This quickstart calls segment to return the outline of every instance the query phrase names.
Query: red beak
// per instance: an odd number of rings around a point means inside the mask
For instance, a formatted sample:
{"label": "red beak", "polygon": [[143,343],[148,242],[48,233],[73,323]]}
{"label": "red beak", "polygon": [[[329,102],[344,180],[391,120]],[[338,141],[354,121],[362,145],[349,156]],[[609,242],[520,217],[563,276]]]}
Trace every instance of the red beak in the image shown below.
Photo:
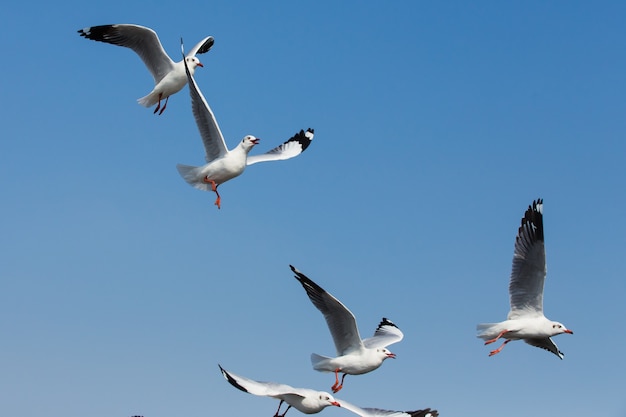
{"label": "red beak", "polygon": [[573,334],[573,331],[572,331],[568,329],[564,331],[564,333]]}
{"label": "red beak", "polygon": [[394,358],[396,358],[396,354],[392,353],[387,354],[387,357],[390,358],[396,359]]}
{"label": "red beak", "polygon": [[335,401],[330,403],[334,406],[341,407],[340,403]]}
{"label": "red beak", "polygon": [[199,63],[198,61],[197,66],[202,67],[203,67],[203,65],[200,61]]}

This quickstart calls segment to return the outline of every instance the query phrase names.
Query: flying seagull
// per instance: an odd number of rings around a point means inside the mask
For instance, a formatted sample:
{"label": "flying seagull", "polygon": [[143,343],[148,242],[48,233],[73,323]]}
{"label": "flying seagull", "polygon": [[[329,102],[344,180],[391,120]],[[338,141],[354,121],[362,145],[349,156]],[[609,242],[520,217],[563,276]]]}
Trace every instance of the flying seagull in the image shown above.
{"label": "flying seagull", "polygon": [[[182,61],[175,63],[165,52],[155,31],[147,27],[131,24],[114,24],[110,25],[93,26],[78,30],[79,35],[92,40],[130,48],[140,57],[154,78],[155,88],[146,96],[138,99],[139,104],[149,108],[157,103],[154,113],[162,114],[166,107],[169,97],[182,89],[188,81]],[[189,71],[193,74],[197,66],[203,66],[196,55],[208,52],[214,44],[214,39],[211,35],[201,40],[183,59],[189,67]],[[160,106],[163,99],[165,100],[163,107]]]}
{"label": "flying seagull", "polygon": [[485,340],[485,345],[493,343],[501,338],[505,339],[504,343],[498,348],[490,352],[489,357],[498,354],[510,340],[522,340],[531,345],[550,351],[562,359],[564,355],[550,337],[563,333],[574,334],[561,323],[549,320],[543,314],[543,293],[546,270],[543,219],[543,199],[538,199],[529,206],[521,222],[516,239],[509,287],[510,301],[511,308],[506,321],[481,324],[477,325],[478,337]]}
{"label": "flying seagull", "polygon": [[[435,410],[427,409],[412,411],[393,411],[374,408],[361,408],[339,399],[334,398],[329,393],[303,388],[295,388],[288,385],[270,382],[261,382],[253,380],[228,372],[219,366],[224,377],[229,383],[240,390],[254,395],[270,397],[281,400],[274,417],[284,417],[288,410],[292,407],[306,414],[313,414],[318,413],[328,406],[335,406],[344,408],[362,417],[437,417],[439,413]],[[278,414],[284,401],[288,406],[283,413]]]}
{"label": "flying seagull", "polygon": [[[361,341],[355,318],[352,312],[337,299],[291,265],[291,270],[295,273],[295,277],[303,287],[314,306],[323,314],[333,339],[338,357],[332,358],[312,353],[311,358],[314,370],[335,373],[335,382],[331,389],[335,393],[342,389],[346,374],[355,375],[367,373],[379,368],[386,358],[395,358],[395,354],[389,351],[386,347],[403,339],[403,334],[397,326],[387,318],[383,318],[372,337]],[[338,376],[340,372],[344,373],[340,383]]]}
{"label": "flying seagull", "polygon": [[214,204],[221,208],[221,198],[217,189],[219,185],[242,174],[247,166],[260,162],[290,159],[302,153],[310,144],[314,136],[314,129],[301,130],[281,145],[263,154],[247,156],[251,149],[261,140],[251,135],[246,135],[234,149],[228,150],[214,115],[202,93],[198,87],[190,70],[185,62],[193,112],[206,152],[205,157],[207,164],[200,167],[178,164],[177,169],[185,181],[197,189],[216,192],[217,198]]}

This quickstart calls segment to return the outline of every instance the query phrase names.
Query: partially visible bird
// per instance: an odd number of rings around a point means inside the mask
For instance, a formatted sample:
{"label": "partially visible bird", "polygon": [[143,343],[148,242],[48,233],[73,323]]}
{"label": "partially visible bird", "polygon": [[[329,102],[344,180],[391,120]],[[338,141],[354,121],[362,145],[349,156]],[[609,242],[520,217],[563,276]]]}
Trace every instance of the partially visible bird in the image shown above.
{"label": "partially visible bird", "polygon": [[[362,417],[437,417],[439,413],[435,410],[427,409],[412,411],[393,411],[374,408],[361,408],[345,401],[334,398],[330,393],[303,388],[295,388],[288,385],[270,382],[260,382],[228,372],[219,366],[224,377],[229,383],[240,390],[254,395],[270,397],[281,400],[274,417],[284,417],[288,410],[292,407],[306,414],[313,414],[318,413],[328,406],[335,406],[344,408]],[[288,406],[283,413],[278,414],[284,401]]]}
{"label": "partially visible bird", "polygon": [[[169,97],[182,89],[188,83],[183,61],[175,62],[165,52],[155,31],[147,27],[131,24],[114,24],[108,25],[93,26],[78,30],[79,35],[92,40],[130,48],[140,57],[154,78],[155,88],[146,96],[138,99],[139,104],[149,108],[157,103],[154,113],[162,114],[166,107]],[[186,56],[184,60],[189,67],[190,73],[194,73],[197,66],[204,66],[195,55],[208,52],[214,44],[214,39],[211,35],[199,42]],[[166,100],[162,108],[161,100]]]}
{"label": "partially visible bird", "polygon": [[[314,306],[323,314],[334,341],[337,354],[335,358],[327,357],[313,353],[311,359],[314,369],[319,371],[335,373],[335,382],[331,389],[335,393],[342,389],[346,374],[355,375],[367,373],[379,368],[385,359],[397,357],[394,353],[390,352],[386,347],[403,339],[403,334],[397,326],[387,318],[383,318],[372,337],[361,340],[354,314],[338,300],[290,264],[291,270],[295,273],[295,277],[303,287]],[[340,372],[344,373],[340,383],[338,376]]]}
{"label": "partially visible bird", "polygon": [[187,73],[193,113],[205,148],[205,157],[207,164],[200,167],[178,164],[177,169],[185,181],[197,189],[216,192],[217,197],[215,203],[221,209],[221,198],[217,189],[219,185],[242,174],[247,166],[259,162],[283,160],[292,158],[302,153],[310,144],[314,136],[314,130],[310,128],[306,131],[302,130],[279,146],[263,154],[248,156],[249,151],[261,140],[251,135],[246,135],[235,149],[228,150],[214,115],[206,100],[197,85],[189,68]]}
{"label": "partially visible bird", "polygon": [[549,320],[543,314],[543,293],[546,274],[546,265],[543,220],[543,199],[538,199],[529,206],[522,219],[516,238],[509,288],[511,308],[506,320],[498,323],[486,323],[477,325],[478,337],[485,340],[485,345],[493,343],[502,338],[506,339],[500,347],[490,352],[489,357],[498,354],[510,340],[522,340],[531,345],[550,351],[562,359],[564,355],[550,337],[563,333],[574,334],[571,330],[567,329],[562,323]]}

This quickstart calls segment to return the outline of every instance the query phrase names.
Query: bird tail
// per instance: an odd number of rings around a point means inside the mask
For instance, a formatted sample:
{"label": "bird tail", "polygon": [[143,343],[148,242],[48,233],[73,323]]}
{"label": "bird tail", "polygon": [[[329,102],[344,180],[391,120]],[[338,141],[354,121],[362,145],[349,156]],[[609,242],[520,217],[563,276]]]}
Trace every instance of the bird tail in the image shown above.
{"label": "bird tail", "polygon": [[316,354],[317,353],[312,353],[311,356],[311,362],[313,366],[314,369],[318,371],[329,372],[333,369],[329,369],[327,364],[332,358]]}
{"label": "bird tail", "polygon": [[159,100],[158,98],[158,94],[151,92],[151,93],[143,97],[138,99],[137,102],[141,105],[145,107],[152,107],[152,106],[157,104]]}
{"label": "bird tail", "polygon": [[201,176],[200,172],[202,167],[188,166],[190,165],[177,164],[177,169],[182,178],[189,184],[194,187],[203,191],[211,191],[211,185],[201,181]]}
{"label": "bird tail", "polygon": [[477,325],[477,337],[486,340],[490,339],[496,336],[500,333],[500,323],[482,323]]}

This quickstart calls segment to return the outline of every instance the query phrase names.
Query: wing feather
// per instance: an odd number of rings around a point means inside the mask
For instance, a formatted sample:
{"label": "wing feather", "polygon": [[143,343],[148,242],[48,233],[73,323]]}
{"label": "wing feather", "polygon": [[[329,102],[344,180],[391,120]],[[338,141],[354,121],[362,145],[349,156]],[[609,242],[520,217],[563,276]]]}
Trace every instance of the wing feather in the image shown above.
{"label": "wing feather", "polygon": [[511,310],[507,318],[512,319],[520,316],[537,315],[543,315],[543,291],[546,272],[546,265],[542,209],[543,205],[542,199],[538,199],[527,209],[521,223],[516,238],[509,289]]}
{"label": "wing feather", "polygon": [[308,128],[306,132],[302,130],[279,146],[263,154],[248,156],[246,164],[251,165],[260,162],[283,160],[289,159],[299,155],[307,149],[314,137],[314,129]]}
{"label": "wing feather", "polygon": [[93,26],[79,30],[80,35],[88,39],[130,48],[140,57],[152,75],[156,85],[167,74],[174,68],[174,63],[164,50],[160,41],[155,31],[147,27],[131,24],[113,24],[107,25]]}
{"label": "wing feather", "polygon": [[314,306],[322,313],[326,321],[334,342],[338,356],[340,356],[355,350],[361,349],[363,346],[358,330],[355,318],[351,311],[347,308],[337,299],[291,265],[290,266],[291,270],[295,273],[295,278],[300,282]]}
{"label": "wing feather", "polygon": [[196,121],[201,137],[203,141],[206,153],[206,161],[210,162],[227,154],[228,152],[224,139],[211,108],[206,101],[189,70],[186,60],[183,59],[187,76],[192,105],[192,111]]}

